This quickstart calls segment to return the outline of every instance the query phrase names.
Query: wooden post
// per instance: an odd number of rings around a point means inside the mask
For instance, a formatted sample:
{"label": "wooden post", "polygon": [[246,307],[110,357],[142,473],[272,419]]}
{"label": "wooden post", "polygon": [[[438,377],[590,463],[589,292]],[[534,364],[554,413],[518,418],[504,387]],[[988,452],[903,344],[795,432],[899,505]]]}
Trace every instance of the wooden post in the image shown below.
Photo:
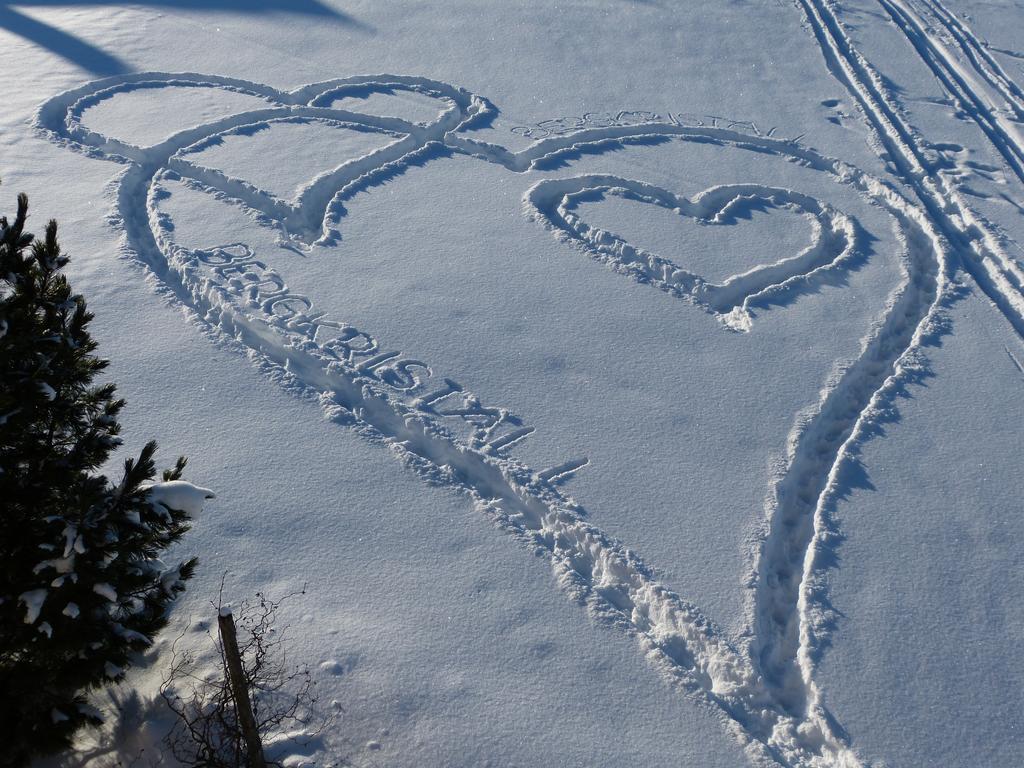
{"label": "wooden post", "polygon": [[229,674],[229,684],[235,704],[239,723],[246,746],[249,768],[267,768],[246,682],[244,676],[237,640],[235,624],[230,609],[221,609],[218,616],[218,623]]}

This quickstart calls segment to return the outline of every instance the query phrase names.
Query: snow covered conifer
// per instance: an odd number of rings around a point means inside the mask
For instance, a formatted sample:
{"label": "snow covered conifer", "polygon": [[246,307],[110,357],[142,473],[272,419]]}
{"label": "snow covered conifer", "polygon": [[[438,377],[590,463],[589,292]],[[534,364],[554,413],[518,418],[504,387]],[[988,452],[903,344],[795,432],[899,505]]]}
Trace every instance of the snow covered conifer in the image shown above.
{"label": "snow covered conifer", "polygon": [[14,222],[0,218],[0,693],[0,727],[8,735],[0,765],[24,765],[32,755],[67,747],[76,728],[100,719],[84,700],[88,690],[121,678],[133,654],[146,648],[166,621],[165,612],[194,571],[194,559],[169,568],[158,557],[188,530],[190,518],[212,494],[180,480],[184,458],[155,485],[154,442],[145,446],[137,460],[126,460],[123,479],[116,485],[97,472],[120,442],[117,417],[124,405],[111,383],[95,384],[96,377],[108,364],[94,356],[96,345],[86,328],[92,318],[81,295],[73,295],[62,271],[67,262],[56,240],[56,222],[50,222],[41,241],[24,231],[28,200],[21,194]]}

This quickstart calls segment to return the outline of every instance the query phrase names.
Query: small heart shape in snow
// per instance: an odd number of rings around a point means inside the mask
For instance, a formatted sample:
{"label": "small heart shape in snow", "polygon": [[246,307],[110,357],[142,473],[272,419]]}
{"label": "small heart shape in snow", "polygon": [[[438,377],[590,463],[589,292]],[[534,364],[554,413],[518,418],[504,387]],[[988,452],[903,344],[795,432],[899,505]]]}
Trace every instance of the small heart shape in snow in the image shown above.
{"label": "small heart shape in snow", "polygon": [[[857,248],[857,228],[850,217],[803,193],[757,184],[734,184],[713,187],[690,199],[651,184],[618,177],[591,175],[543,181],[534,186],[526,196],[534,217],[622,273],[688,299],[720,317],[730,328],[748,330],[752,321],[751,307],[776,297],[849,259]],[[731,226],[750,221],[752,212],[789,211],[810,223],[809,244],[796,253],[727,277],[717,284],[669,259],[631,243],[618,234],[590,225],[580,213],[581,205],[598,201],[614,196],[637,203],[654,205],[707,226]]]}

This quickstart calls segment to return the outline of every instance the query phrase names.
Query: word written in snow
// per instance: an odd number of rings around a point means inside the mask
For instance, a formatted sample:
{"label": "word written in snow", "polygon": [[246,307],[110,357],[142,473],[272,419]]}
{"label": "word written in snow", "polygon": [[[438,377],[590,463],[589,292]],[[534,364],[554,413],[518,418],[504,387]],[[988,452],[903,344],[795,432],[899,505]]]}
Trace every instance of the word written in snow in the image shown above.
{"label": "word written in snow", "polygon": [[[516,126],[509,129],[513,134],[532,139],[542,139],[550,136],[566,134],[585,129],[606,127],[666,123],[687,127],[719,128],[746,133],[753,136],[772,138],[779,132],[777,127],[760,127],[755,122],[713,115],[701,115],[679,112],[667,112],[663,115],[648,111],[620,111],[616,113],[606,112],[587,112],[580,116],[566,116],[547,119],[531,125]],[[797,142],[802,135],[784,141]]]}
{"label": "word written in snow", "polygon": [[[469,426],[469,448],[496,456],[518,444],[537,430],[505,408],[484,405],[477,396],[449,378],[437,378],[426,363],[403,355],[400,351],[388,351],[370,334],[348,324],[332,320],[322,312],[313,312],[313,304],[308,297],[290,291],[280,274],[255,257],[253,250],[244,244],[234,244],[206,250],[190,251],[221,298],[229,300],[248,321],[256,320],[284,334],[292,345],[316,353],[333,367],[339,365],[351,381],[384,387],[408,407],[428,417],[443,417]],[[536,474],[545,482],[564,480],[586,464],[586,459],[562,463]]]}

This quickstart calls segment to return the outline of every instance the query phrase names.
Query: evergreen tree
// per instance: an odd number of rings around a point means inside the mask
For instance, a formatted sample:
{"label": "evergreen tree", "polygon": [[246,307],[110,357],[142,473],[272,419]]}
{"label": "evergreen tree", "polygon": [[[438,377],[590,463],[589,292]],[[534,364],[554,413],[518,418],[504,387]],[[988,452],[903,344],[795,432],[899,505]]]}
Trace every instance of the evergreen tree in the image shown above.
{"label": "evergreen tree", "polygon": [[164,475],[164,483],[153,483],[155,442],[145,446],[137,460],[126,460],[123,479],[116,485],[97,472],[120,442],[118,416],[125,402],[115,397],[115,385],[93,383],[108,363],[94,356],[96,345],[87,331],[91,316],[82,297],[73,294],[61,269],[68,263],[57,242],[55,221],[50,221],[41,241],[24,232],[28,198],[20,194],[16,220],[0,219],[0,730],[12,736],[4,742],[0,764],[22,765],[33,755],[65,748],[79,726],[99,723],[99,713],[86,704],[86,692],[121,678],[133,655],[145,649],[166,622],[165,612],[195,570],[194,558],[169,569],[158,556],[188,530],[190,517],[211,493],[180,480],[185,458]]}

